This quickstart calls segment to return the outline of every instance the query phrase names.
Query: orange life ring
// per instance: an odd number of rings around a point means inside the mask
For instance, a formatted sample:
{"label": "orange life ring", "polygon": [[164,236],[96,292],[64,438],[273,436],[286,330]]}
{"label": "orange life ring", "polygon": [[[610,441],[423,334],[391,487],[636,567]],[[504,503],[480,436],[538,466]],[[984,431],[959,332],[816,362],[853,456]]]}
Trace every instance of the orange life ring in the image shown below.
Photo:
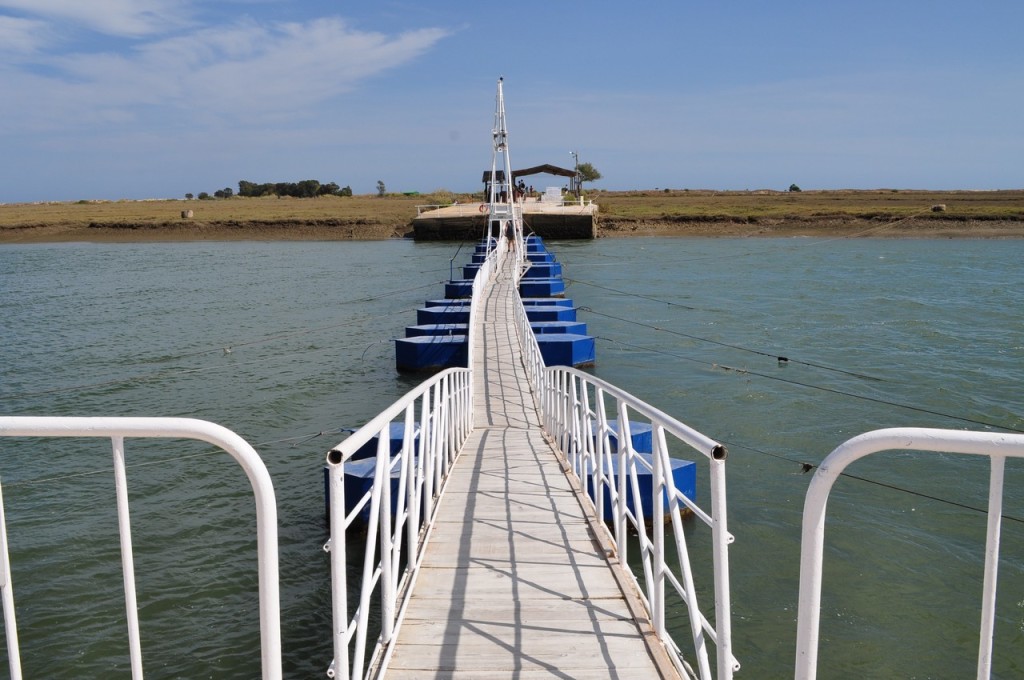
{"label": "orange life ring", "polygon": [[483,213],[488,211],[488,209],[489,209],[487,204],[481,204],[479,208],[479,212]]}

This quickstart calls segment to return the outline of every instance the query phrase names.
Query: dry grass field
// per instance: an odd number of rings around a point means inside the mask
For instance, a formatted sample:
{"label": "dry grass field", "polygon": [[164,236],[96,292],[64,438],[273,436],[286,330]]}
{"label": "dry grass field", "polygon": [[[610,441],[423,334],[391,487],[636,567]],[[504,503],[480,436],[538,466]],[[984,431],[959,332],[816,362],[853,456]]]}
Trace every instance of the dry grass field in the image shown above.
{"label": "dry grass field", "polygon": [[949,192],[874,190],[869,191],[737,192],[692,191],[602,192],[593,195],[604,215],[625,218],[725,218],[739,221],[762,218],[806,218],[844,217],[896,219],[924,213],[932,213],[933,206],[944,205],[945,211],[933,213],[937,219],[999,219],[1024,220],[1024,191]]}
{"label": "dry grass field", "polygon": [[713,236],[827,236],[1024,238],[1024,191],[899,191],[895,190],[767,192],[676,191],[598,192],[593,197],[600,205],[600,232],[605,236],[656,234]]}
{"label": "dry grass field", "polygon": [[[587,196],[599,203],[599,233],[603,236],[668,234],[705,236],[827,234],[846,235],[1024,237],[1024,191],[963,191],[941,192],[880,190],[868,191],[740,192],[654,190],[626,192],[591,191]],[[266,197],[204,200],[92,201],[0,205],[0,242],[186,240],[323,240],[396,238],[409,234],[417,205],[480,200],[477,196],[439,192],[433,195],[380,197],[372,195],[307,199]],[[191,218],[181,218],[184,210],[192,210]]]}

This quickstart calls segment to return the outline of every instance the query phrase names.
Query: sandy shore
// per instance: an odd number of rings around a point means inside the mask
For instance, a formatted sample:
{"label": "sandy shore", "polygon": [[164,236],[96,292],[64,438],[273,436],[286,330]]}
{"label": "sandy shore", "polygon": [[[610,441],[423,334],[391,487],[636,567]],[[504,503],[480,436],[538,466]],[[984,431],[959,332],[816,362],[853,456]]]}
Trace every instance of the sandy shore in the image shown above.
{"label": "sandy shore", "polygon": [[[196,222],[180,222],[133,224],[119,223],[36,225],[0,228],[0,243],[113,242],[161,242],[216,241],[303,241],[382,240],[411,237],[412,226],[406,223],[376,222],[363,219],[339,220],[292,220],[272,222],[242,221],[204,223]],[[599,219],[598,237],[641,237],[646,236],[717,237],[942,238],[982,238],[991,239],[1024,238],[1024,222],[1008,220],[921,219],[895,220],[832,217],[817,219],[789,219],[748,221],[673,219]]]}

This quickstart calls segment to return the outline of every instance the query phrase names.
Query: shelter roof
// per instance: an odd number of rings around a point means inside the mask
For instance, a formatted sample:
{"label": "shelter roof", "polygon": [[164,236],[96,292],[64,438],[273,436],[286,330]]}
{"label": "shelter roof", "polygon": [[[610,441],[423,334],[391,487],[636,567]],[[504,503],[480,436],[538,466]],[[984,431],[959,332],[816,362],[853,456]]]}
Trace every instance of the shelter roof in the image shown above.
{"label": "shelter roof", "polygon": [[548,164],[544,164],[538,166],[512,171],[513,177],[518,177],[539,174],[549,174],[570,177],[574,177],[576,174],[575,170],[562,168]]}

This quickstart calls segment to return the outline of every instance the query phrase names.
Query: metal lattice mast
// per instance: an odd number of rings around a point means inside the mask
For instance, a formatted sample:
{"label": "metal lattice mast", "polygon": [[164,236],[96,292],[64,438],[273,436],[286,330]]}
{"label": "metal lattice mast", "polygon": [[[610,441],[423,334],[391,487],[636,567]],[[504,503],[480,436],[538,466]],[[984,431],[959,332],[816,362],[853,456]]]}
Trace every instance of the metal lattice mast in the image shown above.
{"label": "metal lattice mast", "polygon": [[[511,233],[516,244],[521,246],[523,236],[521,210],[516,207],[516,193],[512,175],[508,139],[508,134],[503,93],[503,78],[498,78],[494,124],[492,131],[493,148],[488,197],[488,216],[487,235],[498,237]],[[523,252],[521,247],[516,252]]]}

